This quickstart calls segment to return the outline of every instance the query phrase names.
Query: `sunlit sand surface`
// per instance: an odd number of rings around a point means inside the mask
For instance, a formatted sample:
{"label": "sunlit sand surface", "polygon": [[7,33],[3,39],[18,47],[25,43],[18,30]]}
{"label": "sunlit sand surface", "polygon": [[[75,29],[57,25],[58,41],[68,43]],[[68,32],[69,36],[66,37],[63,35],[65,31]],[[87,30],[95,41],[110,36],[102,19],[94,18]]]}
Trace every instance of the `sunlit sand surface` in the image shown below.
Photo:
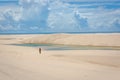
{"label": "sunlit sand surface", "polygon": [[120,50],[56,50],[48,50],[42,49],[42,54],[39,54],[38,48],[36,47],[17,46],[13,45],[7,45],[9,44],[13,44],[30,43],[34,43],[55,44],[74,45],[84,45],[103,46],[108,46],[119,47],[120,45],[120,34],[94,34],[88,35],[90,34],[85,35],[81,35],[77,34],[78,35],[70,34],[55,34],[53,35],[0,35],[0,80],[120,80]]}

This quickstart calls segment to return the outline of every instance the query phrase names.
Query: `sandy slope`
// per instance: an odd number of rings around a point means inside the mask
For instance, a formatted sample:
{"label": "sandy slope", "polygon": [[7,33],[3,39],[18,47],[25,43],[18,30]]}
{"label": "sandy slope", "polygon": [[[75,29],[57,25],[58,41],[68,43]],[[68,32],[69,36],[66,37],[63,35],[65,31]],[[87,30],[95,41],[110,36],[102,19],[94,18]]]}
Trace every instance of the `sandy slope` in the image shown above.
{"label": "sandy slope", "polygon": [[41,43],[46,44],[48,43],[53,44],[57,44],[72,45],[85,45],[100,46],[120,46],[120,34],[93,34],[95,35],[91,34],[75,34],[77,35],[73,34],[54,34],[50,35],[46,35],[45,36],[43,35],[39,35],[41,36],[34,37],[27,39],[23,40],[23,43]]}
{"label": "sandy slope", "polygon": [[30,41],[31,37],[35,37],[39,36],[39,38],[42,37],[47,37],[43,35],[16,35],[11,36],[3,35],[5,36],[0,36],[0,80],[120,80],[120,75],[119,77],[120,71],[120,51],[118,50],[78,50],[58,51],[49,51],[43,50],[41,56],[38,52],[38,48],[24,47],[8,45],[5,45],[3,44],[19,43],[29,38]]}

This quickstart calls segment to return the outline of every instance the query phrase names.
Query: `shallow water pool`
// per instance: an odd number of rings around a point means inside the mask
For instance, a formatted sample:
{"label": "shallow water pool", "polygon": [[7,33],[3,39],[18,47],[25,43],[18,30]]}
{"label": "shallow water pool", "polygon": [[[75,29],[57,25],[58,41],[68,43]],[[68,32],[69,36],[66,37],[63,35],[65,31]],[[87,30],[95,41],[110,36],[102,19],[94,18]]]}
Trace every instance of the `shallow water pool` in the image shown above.
{"label": "shallow water pool", "polygon": [[74,46],[64,45],[60,45],[46,44],[13,44],[11,45],[22,46],[33,47],[37,47],[42,48],[46,50],[120,50],[120,47],[116,47],[110,46],[112,47],[104,46]]}

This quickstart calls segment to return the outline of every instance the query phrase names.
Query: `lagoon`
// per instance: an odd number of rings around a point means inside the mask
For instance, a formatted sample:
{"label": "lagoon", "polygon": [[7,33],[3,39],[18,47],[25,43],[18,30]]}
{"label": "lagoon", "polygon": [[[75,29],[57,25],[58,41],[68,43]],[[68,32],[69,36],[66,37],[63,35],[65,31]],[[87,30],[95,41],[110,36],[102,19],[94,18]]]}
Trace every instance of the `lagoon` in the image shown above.
{"label": "lagoon", "polygon": [[84,45],[79,46],[75,45],[77,46],[67,45],[62,45],[48,44],[13,44],[11,45],[21,46],[32,47],[36,47],[41,48],[47,50],[120,50],[120,47],[110,46],[89,46],[91,45],[87,46],[89,45],[83,46]]}

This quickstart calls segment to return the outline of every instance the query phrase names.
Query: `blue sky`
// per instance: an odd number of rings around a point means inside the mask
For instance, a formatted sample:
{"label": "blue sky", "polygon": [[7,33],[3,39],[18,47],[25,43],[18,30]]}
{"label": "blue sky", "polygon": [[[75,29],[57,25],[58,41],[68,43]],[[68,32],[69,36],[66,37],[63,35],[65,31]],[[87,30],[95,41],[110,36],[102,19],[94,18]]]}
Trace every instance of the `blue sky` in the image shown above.
{"label": "blue sky", "polygon": [[120,32],[120,1],[118,0],[0,0],[0,33],[23,33],[46,32]]}

